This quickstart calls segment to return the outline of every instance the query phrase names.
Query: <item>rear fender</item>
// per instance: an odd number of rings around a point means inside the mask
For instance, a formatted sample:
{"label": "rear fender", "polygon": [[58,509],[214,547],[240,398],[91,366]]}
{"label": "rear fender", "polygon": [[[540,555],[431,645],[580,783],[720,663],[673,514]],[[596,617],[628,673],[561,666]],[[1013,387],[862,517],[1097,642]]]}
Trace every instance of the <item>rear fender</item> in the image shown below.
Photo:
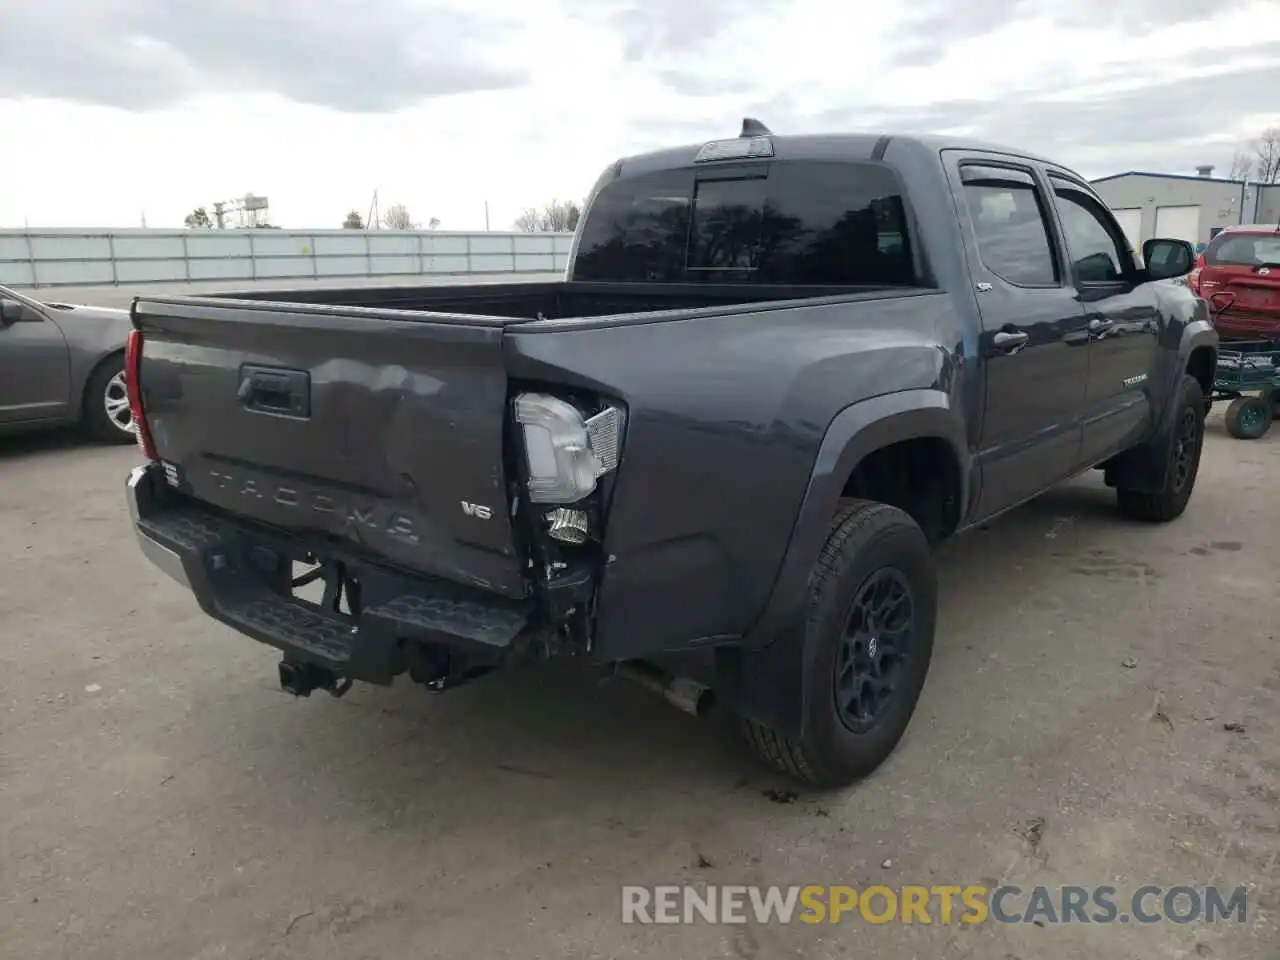
{"label": "rear fender", "polygon": [[836,415],[823,438],[791,537],[766,608],[740,647],[720,648],[716,667],[726,696],[742,714],[792,736],[799,734],[805,717],[804,682],[809,656],[803,626],[809,579],[828,535],[831,519],[837,511],[845,483],[863,458],[875,451],[904,440],[941,437],[951,445],[960,463],[961,504],[968,504],[970,460],[963,422],[947,394],[930,388],[884,395],[849,406]]}

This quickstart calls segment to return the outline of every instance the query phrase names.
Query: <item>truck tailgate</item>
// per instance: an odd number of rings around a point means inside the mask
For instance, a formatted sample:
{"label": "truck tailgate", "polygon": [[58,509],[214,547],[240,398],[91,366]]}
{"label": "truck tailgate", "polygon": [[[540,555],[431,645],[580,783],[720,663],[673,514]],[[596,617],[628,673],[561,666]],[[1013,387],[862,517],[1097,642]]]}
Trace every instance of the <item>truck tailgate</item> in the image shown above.
{"label": "truck tailgate", "polygon": [[323,543],[332,537],[408,569],[516,597],[526,594],[508,513],[502,449],[507,388],[502,349],[504,319],[241,301],[143,298],[134,303],[134,322],[143,339],[140,381],[147,421],[170,482],[205,503]]}

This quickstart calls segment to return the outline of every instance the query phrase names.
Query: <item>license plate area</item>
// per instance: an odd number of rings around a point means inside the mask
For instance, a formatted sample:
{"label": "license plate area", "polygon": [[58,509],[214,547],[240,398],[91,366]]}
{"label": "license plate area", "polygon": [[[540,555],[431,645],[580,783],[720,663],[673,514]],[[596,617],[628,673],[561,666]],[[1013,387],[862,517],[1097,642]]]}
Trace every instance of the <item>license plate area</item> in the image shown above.
{"label": "license plate area", "polygon": [[308,554],[302,558],[288,560],[291,598],[322,613],[356,618],[360,609],[359,601],[360,581],[358,576],[339,560],[323,560]]}
{"label": "license plate area", "polygon": [[361,581],[354,567],[339,559],[320,556],[311,552],[282,550],[273,545],[258,543],[249,548],[250,565],[274,592],[322,615],[339,617],[351,620],[353,625],[361,610]]}

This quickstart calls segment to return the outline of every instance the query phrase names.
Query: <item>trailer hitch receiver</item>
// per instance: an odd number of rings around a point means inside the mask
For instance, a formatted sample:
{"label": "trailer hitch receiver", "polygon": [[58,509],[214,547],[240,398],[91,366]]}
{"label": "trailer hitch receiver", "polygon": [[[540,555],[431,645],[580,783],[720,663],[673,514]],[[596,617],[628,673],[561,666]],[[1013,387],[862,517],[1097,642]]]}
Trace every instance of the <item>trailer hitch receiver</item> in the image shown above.
{"label": "trailer hitch receiver", "polygon": [[298,697],[308,697],[315,689],[322,689],[336,697],[341,697],[352,687],[351,679],[341,678],[329,670],[313,664],[284,660],[279,663],[279,677],[281,689]]}

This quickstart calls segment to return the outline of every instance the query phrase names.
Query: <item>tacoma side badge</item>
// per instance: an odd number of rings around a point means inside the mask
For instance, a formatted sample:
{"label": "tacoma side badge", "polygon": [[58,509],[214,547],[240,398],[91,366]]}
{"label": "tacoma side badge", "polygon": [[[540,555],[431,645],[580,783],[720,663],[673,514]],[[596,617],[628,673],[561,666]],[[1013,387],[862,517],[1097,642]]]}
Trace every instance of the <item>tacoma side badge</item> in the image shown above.
{"label": "tacoma side badge", "polygon": [[479,519],[486,520],[490,519],[492,515],[491,507],[463,500],[460,504],[465,515],[475,517]]}

